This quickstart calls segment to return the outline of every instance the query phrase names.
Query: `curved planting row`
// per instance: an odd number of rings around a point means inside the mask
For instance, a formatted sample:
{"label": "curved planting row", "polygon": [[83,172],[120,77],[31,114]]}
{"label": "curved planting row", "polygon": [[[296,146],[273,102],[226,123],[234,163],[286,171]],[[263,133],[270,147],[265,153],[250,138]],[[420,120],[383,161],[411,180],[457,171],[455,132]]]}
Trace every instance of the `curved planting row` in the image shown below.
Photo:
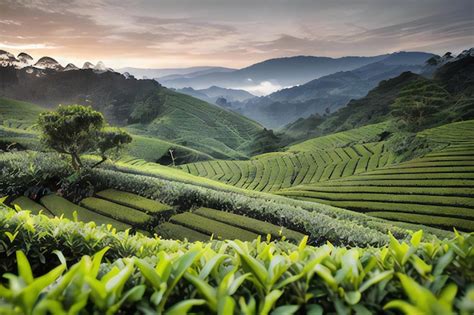
{"label": "curved planting row", "polygon": [[191,174],[216,180],[241,188],[269,192],[302,184],[321,182],[349,176],[382,167],[393,162],[394,156],[387,151],[384,142],[379,143],[357,144],[351,146],[334,148],[326,150],[319,150],[299,152],[272,153],[259,156],[247,161],[240,161],[218,160],[192,163],[180,167]]}
{"label": "curved planting row", "polygon": [[446,228],[454,227],[465,230],[474,230],[474,146],[463,144],[454,144],[440,151],[428,154],[421,158],[338,180],[294,187],[280,191],[279,194],[298,199],[323,203],[361,212],[366,212],[370,215],[391,220],[428,224]]}
{"label": "curved planting row", "polygon": [[304,234],[282,227],[277,226],[273,224],[244,216],[222,211],[209,208],[200,208],[192,212],[187,212],[175,215],[171,217],[170,222],[163,223],[155,229],[157,233],[167,238],[195,240],[204,240],[208,239],[212,236],[216,239],[229,239],[252,240],[256,239],[258,235],[265,236],[269,235],[275,239],[279,239],[283,237],[294,242],[299,242],[304,236]]}
{"label": "curved planting row", "polygon": [[167,217],[173,212],[173,208],[160,202],[142,197],[138,195],[112,189],[107,189],[97,193],[95,197],[89,197],[80,201],[79,206],[73,203],[64,198],[54,194],[46,195],[36,202],[24,196],[19,197],[10,202],[10,204],[19,206],[23,209],[29,210],[36,215],[41,212],[50,217],[64,217],[85,222],[94,222],[98,225],[111,225],[118,230],[125,230],[133,227],[138,228],[150,225],[156,216],[161,217]]}

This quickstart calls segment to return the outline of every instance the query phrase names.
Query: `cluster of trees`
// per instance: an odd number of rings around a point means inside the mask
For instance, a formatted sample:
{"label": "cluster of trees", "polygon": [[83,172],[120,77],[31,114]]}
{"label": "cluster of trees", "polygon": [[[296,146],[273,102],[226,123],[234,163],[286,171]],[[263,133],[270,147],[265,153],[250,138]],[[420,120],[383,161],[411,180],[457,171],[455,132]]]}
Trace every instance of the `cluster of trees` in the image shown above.
{"label": "cluster of trees", "polygon": [[443,109],[448,107],[451,97],[447,91],[437,84],[426,79],[419,79],[403,88],[391,106],[393,116],[399,119],[399,121],[404,129],[411,131],[417,131],[429,126],[436,117]]}
{"label": "cluster of trees", "polygon": [[40,115],[38,123],[42,133],[41,139],[44,144],[60,153],[69,155],[74,169],[78,171],[84,166],[80,155],[87,154],[98,154],[102,159],[91,167],[95,167],[107,160],[110,154],[116,153],[125,145],[132,141],[132,137],[126,132],[118,128],[111,127],[107,125],[102,114],[89,107],[78,105],[72,105],[70,106],[61,106],[55,111],[45,112]]}

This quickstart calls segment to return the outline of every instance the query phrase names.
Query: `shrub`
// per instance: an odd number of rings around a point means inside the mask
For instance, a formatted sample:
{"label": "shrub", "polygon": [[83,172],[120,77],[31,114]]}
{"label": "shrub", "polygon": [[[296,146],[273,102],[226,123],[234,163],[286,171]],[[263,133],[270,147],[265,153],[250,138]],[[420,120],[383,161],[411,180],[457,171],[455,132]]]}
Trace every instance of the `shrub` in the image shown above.
{"label": "shrub", "polygon": [[[298,246],[284,242],[264,242],[259,239],[252,242],[220,241],[190,243],[147,238],[141,235],[133,236],[62,219],[49,219],[44,216],[32,216],[25,212],[4,209],[0,213],[0,225],[5,232],[0,237],[4,255],[0,256],[1,266],[11,273],[17,264],[18,273],[9,275],[7,283],[0,287],[1,310],[9,314],[26,314],[79,312],[101,314],[161,313],[184,314],[188,311],[198,314],[253,314],[360,313],[375,313],[390,312],[397,308],[408,314],[433,314],[472,313],[472,290],[469,286],[474,280],[474,234],[458,234],[451,240],[422,242],[422,231],[414,233],[409,241],[400,243],[390,234],[390,245],[379,248],[356,248],[336,247],[329,243],[318,247],[307,246],[305,238]],[[39,277],[32,276],[40,274],[40,258],[48,257],[47,273]],[[59,266],[52,269],[55,260]]]}

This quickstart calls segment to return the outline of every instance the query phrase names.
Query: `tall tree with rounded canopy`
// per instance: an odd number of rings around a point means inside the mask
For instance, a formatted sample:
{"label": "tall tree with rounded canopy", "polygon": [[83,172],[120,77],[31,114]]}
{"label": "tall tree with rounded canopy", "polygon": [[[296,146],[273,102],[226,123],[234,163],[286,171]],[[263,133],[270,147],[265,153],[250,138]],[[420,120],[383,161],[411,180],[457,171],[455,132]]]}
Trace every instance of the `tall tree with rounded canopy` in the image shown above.
{"label": "tall tree with rounded canopy", "polygon": [[93,167],[98,165],[107,159],[106,155],[108,151],[114,148],[118,150],[121,146],[131,142],[132,138],[129,134],[116,128],[107,128],[103,115],[89,107],[79,105],[61,106],[61,104],[57,110],[43,113],[39,117],[38,124],[42,131],[42,140],[45,145],[63,154],[68,154],[71,158],[71,162],[73,167],[76,171],[80,170],[83,166],[80,156],[87,153],[92,154],[98,154],[102,157],[102,161],[96,163]]}

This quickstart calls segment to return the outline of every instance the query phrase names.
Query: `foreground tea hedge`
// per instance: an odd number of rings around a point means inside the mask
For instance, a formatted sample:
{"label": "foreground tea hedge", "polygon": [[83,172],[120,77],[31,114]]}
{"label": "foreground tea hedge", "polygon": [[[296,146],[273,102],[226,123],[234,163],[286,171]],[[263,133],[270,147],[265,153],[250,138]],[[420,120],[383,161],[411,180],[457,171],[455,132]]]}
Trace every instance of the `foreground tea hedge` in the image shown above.
{"label": "foreground tea hedge", "polygon": [[474,310],[474,234],[457,234],[451,240],[422,242],[422,231],[414,233],[409,241],[400,242],[389,234],[389,245],[378,248],[356,248],[336,247],[328,243],[318,247],[306,245],[306,238],[298,246],[282,241],[219,241],[188,243],[113,232],[109,228],[38,215],[4,208],[0,210],[0,264],[8,273],[0,288],[0,314],[188,314],[316,314],[331,313],[346,314],[401,313],[412,314],[471,314]]}
{"label": "foreground tea hedge", "polygon": [[[351,211],[311,202],[306,202],[269,194],[242,190],[229,186],[227,187],[212,185],[204,179],[192,176],[178,170],[150,163],[146,168],[104,163],[101,168],[87,171],[82,184],[87,184],[85,191],[75,186],[68,188],[75,198],[91,196],[93,192],[99,192],[105,189],[113,189],[130,192],[147,198],[157,200],[176,207],[180,211],[186,211],[193,208],[206,207],[222,210],[264,221],[309,235],[311,244],[323,244],[327,241],[339,245],[350,245],[361,246],[386,244],[388,232],[392,233],[397,239],[409,239],[408,231],[387,221]],[[32,185],[54,184],[70,175],[70,170],[56,154],[19,152],[0,154],[0,196],[21,194]],[[452,232],[425,228],[425,238],[434,235],[440,238],[452,237]]]}

